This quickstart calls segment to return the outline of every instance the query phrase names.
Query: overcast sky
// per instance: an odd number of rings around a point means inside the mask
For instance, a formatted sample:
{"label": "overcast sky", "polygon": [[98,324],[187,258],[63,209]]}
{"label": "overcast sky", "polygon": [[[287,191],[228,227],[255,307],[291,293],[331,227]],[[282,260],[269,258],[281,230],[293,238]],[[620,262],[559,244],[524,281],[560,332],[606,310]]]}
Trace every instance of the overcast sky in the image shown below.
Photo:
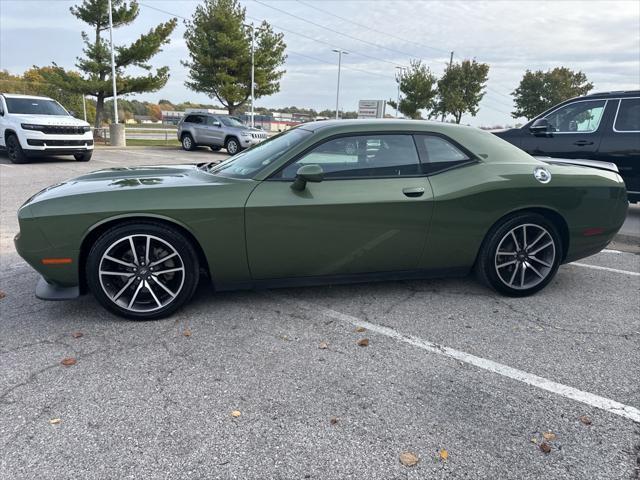
{"label": "overcast sky", "polygon": [[[257,101],[257,106],[280,107],[293,105],[318,109],[334,108],[337,76],[337,54],[330,51],[337,46],[350,52],[343,60],[340,109],[356,110],[358,99],[396,99],[395,66],[408,65],[410,58],[423,59],[437,75],[441,74],[452,49],[457,59],[473,58],[490,64],[488,89],[477,117],[463,117],[463,123],[486,125],[513,123],[509,113],[513,108],[510,94],[526,69],[545,69],[564,66],[585,72],[597,91],[640,88],[640,1],[514,1],[328,0],[242,0],[250,20],[270,22],[276,31],[284,31],[288,57],[280,93]],[[82,49],[80,32],[88,27],[69,13],[69,7],[80,1],[54,0],[0,0],[0,68],[17,74],[34,65],[43,66],[54,62],[66,68],[72,68]],[[190,91],[183,85],[188,73],[179,61],[188,56],[183,37],[185,23],[181,20],[170,42],[152,61],[153,66],[170,66],[171,78],[162,90],[134,98],[157,102],[161,97],[174,101],[213,102],[204,95]],[[141,33],[171,17],[160,9],[182,17],[190,17],[198,2],[183,0],[141,0],[140,17],[133,24],[114,31],[114,43],[130,43]]]}

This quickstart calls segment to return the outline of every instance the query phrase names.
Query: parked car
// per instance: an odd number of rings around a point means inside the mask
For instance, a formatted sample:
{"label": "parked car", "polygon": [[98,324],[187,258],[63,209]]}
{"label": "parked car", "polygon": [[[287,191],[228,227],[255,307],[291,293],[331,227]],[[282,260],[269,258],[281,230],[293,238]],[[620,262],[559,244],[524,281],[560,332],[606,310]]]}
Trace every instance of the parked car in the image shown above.
{"label": "parked car", "polygon": [[534,155],[603,161],[615,163],[626,184],[630,202],[640,202],[640,90],[634,91],[599,93],[570,99],[544,112],[520,128],[494,132],[498,136]]}
{"label": "parked car", "polygon": [[[282,133],[221,163],[106,169],[55,185],[31,197],[18,211],[20,231],[15,240],[18,253],[42,275],[35,294],[42,299],[70,299],[88,290],[111,312],[134,319],[150,319],[169,315],[190,299],[204,270],[217,290],[337,283],[468,274],[474,268],[481,280],[506,296],[532,295],[550,282],[560,265],[596,253],[606,246],[623,224],[628,207],[625,186],[614,165],[593,162],[594,167],[540,161],[495,136],[474,128],[440,123],[392,120],[346,120],[307,123]],[[354,153],[330,145],[345,145],[345,138],[358,146]]]}
{"label": "parked car", "polygon": [[89,123],[76,118],[56,101],[47,97],[10,94],[0,94],[0,146],[5,149],[11,162],[16,163],[27,163],[30,157],[42,155],[73,155],[77,161],[89,161],[92,155],[94,143]]}
{"label": "parked car", "polygon": [[222,115],[216,115],[205,113],[193,113],[185,116],[178,124],[178,137],[184,150],[192,150],[199,146],[209,146],[213,151],[217,151],[224,147],[229,154],[233,155],[266,139],[267,133],[259,129],[247,127],[239,118]]}

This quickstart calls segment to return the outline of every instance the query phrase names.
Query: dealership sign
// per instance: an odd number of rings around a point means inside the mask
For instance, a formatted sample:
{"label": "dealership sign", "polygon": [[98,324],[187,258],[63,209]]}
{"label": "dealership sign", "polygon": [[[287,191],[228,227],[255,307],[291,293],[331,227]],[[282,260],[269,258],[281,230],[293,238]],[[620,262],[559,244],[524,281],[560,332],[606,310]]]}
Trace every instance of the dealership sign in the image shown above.
{"label": "dealership sign", "polygon": [[358,110],[358,118],[382,118],[384,117],[386,102],[385,100],[360,100]]}

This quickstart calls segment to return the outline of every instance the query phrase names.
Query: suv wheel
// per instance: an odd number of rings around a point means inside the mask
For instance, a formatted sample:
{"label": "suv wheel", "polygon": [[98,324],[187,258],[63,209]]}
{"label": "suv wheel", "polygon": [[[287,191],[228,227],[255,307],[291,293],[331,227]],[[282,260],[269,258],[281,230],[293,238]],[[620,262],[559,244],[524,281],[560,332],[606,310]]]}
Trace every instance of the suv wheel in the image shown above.
{"label": "suv wheel", "polygon": [[105,308],[118,315],[137,320],[150,320],[168,316],[179,308],[191,298],[197,286],[199,278],[199,266],[196,252],[190,242],[181,234],[170,227],[149,222],[132,222],[112,228],[99,238],[89,252],[86,269],[88,286],[96,298]]}
{"label": "suv wheel", "polygon": [[478,275],[483,282],[499,292],[509,296],[525,296],[530,295],[544,288],[554,277],[558,269],[562,255],[562,245],[556,227],[544,217],[538,214],[528,213],[520,213],[507,218],[489,232],[481,248],[476,267]]}
{"label": "suv wheel", "polygon": [[89,151],[87,152],[74,154],[74,157],[76,161],[84,162],[88,162],[92,157],[92,155],[93,151]]}
{"label": "suv wheel", "polygon": [[8,136],[6,143],[6,150],[9,158],[12,163],[16,164],[20,164],[27,163],[28,159],[23,150],[21,146],[17,137],[13,134]]}
{"label": "suv wheel", "polygon": [[230,155],[234,155],[238,153],[240,150],[240,145],[238,140],[234,137],[230,137],[226,140],[225,147],[225,148]]}
{"label": "suv wheel", "polygon": [[181,144],[182,142],[182,148],[187,151],[193,151],[196,146],[196,145],[191,134],[187,133],[182,136]]}

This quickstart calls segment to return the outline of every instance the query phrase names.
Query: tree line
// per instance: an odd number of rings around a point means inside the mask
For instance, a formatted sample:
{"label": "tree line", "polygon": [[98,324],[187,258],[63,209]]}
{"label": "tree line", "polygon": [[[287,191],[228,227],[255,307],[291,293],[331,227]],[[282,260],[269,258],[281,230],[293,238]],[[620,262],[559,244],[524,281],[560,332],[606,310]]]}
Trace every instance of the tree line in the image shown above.
{"label": "tree line", "polygon": [[[188,48],[188,58],[181,62],[188,72],[186,87],[196,92],[205,93],[233,115],[246,110],[251,97],[251,67],[252,43],[255,68],[254,97],[258,99],[279,92],[281,79],[285,73],[286,47],[282,33],[275,33],[268,22],[264,21],[258,25],[247,25],[245,8],[236,0],[205,0],[196,7],[191,20],[186,20],[184,37]],[[54,63],[49,66],[32,68],[19,77],[0,71],[0,91],[14,91],[18,88],[25,93],[38,93],[55,98],[77,114],[82,113],[82,95],[93,98],[87,104],[87,117],[98,127],[102,125],[106,112],[114,110],[106,101],[112,97],[111,58],[109,43],[105,37],[108,30],[108,0],[84,0],[70,9],[70,13],[88,25],[89,31],[82,31],[83,56],[76,60],[77,71],[67,70]],[[419,60],[412,60],[409,67],[395,77],[402,95],[398,105],[393,99],[387,102],[408,118],[433,118],[449,116],[458,124],[466,113],[475,117],[485,93],[490,65],[470,59],[448,65],[440,78]],[[173,18],[140,35],[131,45],[114,45],[117,92],[119,96],[157,91],[166,85],[170,74],[168,66],[153,68],[149,62],[168,43],[178,21]],[[518,86],[512,93],[516,109],[510,114],[515,118],[531,118],[563,100],[589,92],[594,87],[582,72],[573,72],[563,66],[545,72],[527,70]],[[134,23],[140,12],[137,0],[112,0],[113,29]],[[121,99],[118,105],[126,114],[159,117],[163,101],[156,104]],[[308,108],[309,115],[333,117],[336,111],[327,110],[316,112]],[[137,76],[129,72],[132,67],[143,69],[147,73]],[[342,118],[355,117],[357,112],[345,112]]]}

